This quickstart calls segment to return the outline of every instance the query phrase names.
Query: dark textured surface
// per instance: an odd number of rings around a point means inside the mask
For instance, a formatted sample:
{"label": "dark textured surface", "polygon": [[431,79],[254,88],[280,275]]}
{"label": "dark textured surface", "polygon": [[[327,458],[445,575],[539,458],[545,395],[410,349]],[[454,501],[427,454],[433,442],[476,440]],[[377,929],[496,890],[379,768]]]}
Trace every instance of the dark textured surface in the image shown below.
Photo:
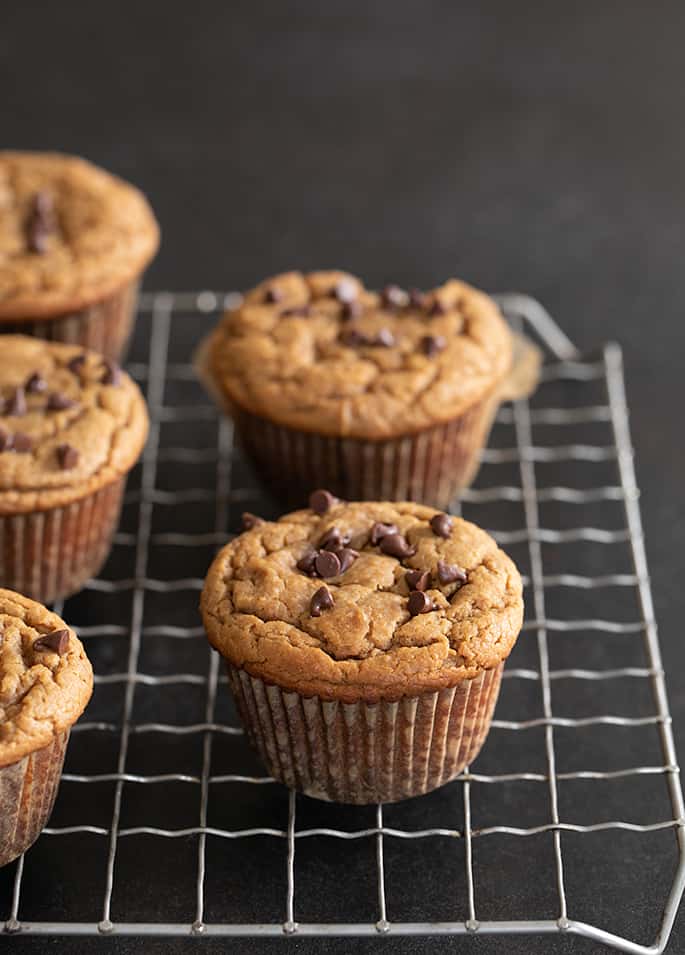
{"label": "dark textured surface", "polygon": [[[279,268],[339,265],[361,272],[370,283],[430,284],[456,272],[489,289],[519,288],[541,299],[583,349],[615,337],[624,345],[645,530],[678,743],[685,743],[682,557],[685,533],[680,491],[685,470],[682,430],[683,298],[682,240],[685,217],[682,37],[685,9],[677,0],[643,3],[424,2],[271,3],[119,4],[108,9],[81,1],[59,6],[15,3],[3,7],[0,35],[0,104],[3,144],[79,152],[139,183],[149,195],[163,224],[163,249],[147,280],[148,288],[242,287]],[[598,952],[582,939],[479,939],[358,942],[364,952]],[[665,836],[648,844],[614,839],[606,852],[621,854],[623,872],[642,873],[639,904],[631,900],[627,933],[645,938],[643,919],[656,918],[663,875],[656,850],[668,845]],[[7,951],[158,952],[190,948],[190,942],[14,940]],[[489,912],[530,892],[553,911],[553,891],[528,870],[527,854],[518,879],[512,875],[479,902]],[[201,951],[349,952],[349,940],[192,943]],[[441,864],[421,868],[399,850],[387,861],[396,882],[442,886],[450,876]],[[374,910],[373,886],[341,881],[331,860],[326,886],[344,904]],[[619,682],[585,701],[586,711],[626,712],[639,705]],[[598,907],[605,906],[622,881],[599,864],[586,874],[599,882]],[[652,797],[637,787],[628,815],[643,819]],[[35,905],[53,892],[48,865],[34,888]],[[585,790],[567,807],[597,811],[595,790]],[[601,615],[618,619],[625,610],[611,593]],[[685,923],[677,921],[671,952],[685,951]],[[83,855],[77,862],[88,872],[101,873],[101,859]],[[568,853],[582,884],[585,871],[570,839]],[[515,872],[520,843],[506,857]]]}

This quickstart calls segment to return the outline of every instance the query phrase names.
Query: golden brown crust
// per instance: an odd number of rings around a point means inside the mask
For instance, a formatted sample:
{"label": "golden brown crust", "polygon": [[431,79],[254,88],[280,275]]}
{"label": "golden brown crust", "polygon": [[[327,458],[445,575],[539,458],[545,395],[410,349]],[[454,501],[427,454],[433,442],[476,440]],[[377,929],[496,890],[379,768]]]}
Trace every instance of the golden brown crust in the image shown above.
{"label": "golden brown crust", "polygon": [[[155,218],[144,196],[133,186],[82,159],[61,154],[0,151],[0,319],[48,318],[80,309],[106,298],[142,272],[159,247],[159,231]],[[54,229],[47,235],[43,254],[32,251],[27,240],[27,227],[35,198],[38,193],[46,193],[53,207]]]}
{"label": "golden brown crust", "polygon": [[[234,405],[285,426],[326,435],[376,440],[417,431],[456,417],[498,385],[510,370],[512,350],[510,331],[492,299],[461,281],[451,280],[424,297],[424,305],[392,305],[383,296],[365,289],[359,280],[341,271],[302,273],[295,272],[274,276],[248,293],[239,307],[227,313],[199,356],[211,388],[229,408]],[[354,296],[354,316],[334,292],[341,286]],[[351,330],[363,339],[349,344]]]}
{"label": "golden brown crust", "polygon": [[[137,386],[128,375],[93,352],[86,352],[80,347],[48,342],[24,336],[2,336],[2,362],[0,366],[0,447],[6,447],[0,453],[0,515],[23,513],[64,505],[81,498],[127,473],[139,457],[147,435],[148,419],[145,402]],[[27,450],[14,449],[17,434],[26,436],[31,444]],[[22,391],[24,408],[10,406],[18,387]],[[75,461],[60,462],[66,445],[76,453]],[[40,380],[39,390],[33,391],[26,385],[35,374]],[[53,409],[49,406],[62,399],[69,403],[68,407]]]}
{"label": "golden brown crust", "polygon": [[[85,709],[92,693],[93,673],[82,644],[61,618],[33,600],[8,590],[0,589],[0,767],[10,765],[30,753],[49,745],[55,735],[69,729]],[[38,649],[34,645],[42,636],[61,629],[69,630],[68,644],[65,652],[60,654],[49,649]]]}
{"label": "golden brown crust", "polygon": [[[233,664],[266,681],[300,693],[345,701],[394,699],[451,686],[495,666],[508,656],[521,627],[523,609],[521,579],[512,561],[497,546],[489,535],[472,524],[454,517],[448,538],[438,536],[429,525],[436,510],[412,503],[339,503],[321,516],[310,510],[292,512],[276,522],[264,522],[239,536],[220,551],[209,570],[201,600],[201,614],[211,644]],[[351,539],[350,545],[360,555],[344,574],[325,580],[304,573],[295,566],[334,526]],[[394,524],[417,552],[403,560],[387,555],[369,541],[373,523]],[[425,593],[436,609],[410,617],[406,573],[411,568],[430,572],[430,584]],[[466,569],[468,582],[441,584],[436,574],[439,560]],[[323,584],[333,597],[333,606],[313,617],[310,599]]]}

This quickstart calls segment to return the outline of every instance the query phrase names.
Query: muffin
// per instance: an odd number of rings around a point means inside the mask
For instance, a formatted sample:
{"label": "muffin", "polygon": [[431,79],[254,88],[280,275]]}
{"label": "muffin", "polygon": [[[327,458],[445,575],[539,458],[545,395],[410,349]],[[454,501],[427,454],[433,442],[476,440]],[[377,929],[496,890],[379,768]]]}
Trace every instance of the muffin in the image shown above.
{"label": "muffin", "polygon": [[246,294],[240,306],[229,311],[198,352],[200,375],[234,419],[238,435],[258,471],[282,501],[300,507],[311,490],[322,485],[345,499],[415,500],[443,508],[472,479],[512,365],[512,335],[492,298],[455,279],[429,293],[407,292],[391,285],[380,294],[365,289],[357,278],[342,272],[291,273],[275,276]]}
{"label": "muffin", "polygon": [[0,340],[3,358],[0,368],[0,584],[47,603],[75,592],[100,569],[108,554],[119,515],[127,474],[139,457],[147,435],[148,420],[145,402],[136,384],[111,360],[80,348],[21,336],[3,336]]}
{"label": "muffin", "polygon": [[92,669],[81,643],[60,617],[30,599],[8,590],[0,589],[0,868],[25,851],[36,839],[48,820],[55,800],[70,729],[82,713],[91,696],[93,683]]}
{"label": "muffin", "polygon": [[488,535],[473,524],[416,503],[342,503],[325,490],[315,492],[310,509],[293,512],[272,523],[245,514],[246,531],[220,550],[209,571],[201,597],[201,614],[210,643],[225,658],[230,686],[247,733],[273,777],[313,797],[349,803],[391,802],[431,791],[452,779],[476,757],[486,737],[499,690],[501,672],[522,625],[522,582],[515,566]]}
{"label": "muffin", "polygon": [[139,280],[159,246],[159,229],[146,199],[136,188],[84,160],[62,154],[0,151],[0,332],[19,333],[90,347],[117,361],[122,356],[134,322]]}

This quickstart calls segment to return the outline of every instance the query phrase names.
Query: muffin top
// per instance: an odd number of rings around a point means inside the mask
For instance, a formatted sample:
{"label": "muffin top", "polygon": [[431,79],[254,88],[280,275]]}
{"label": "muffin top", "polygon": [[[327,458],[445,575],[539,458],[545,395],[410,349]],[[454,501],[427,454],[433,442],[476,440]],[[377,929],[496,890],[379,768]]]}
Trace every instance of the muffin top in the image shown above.
{"label": "muffin top", "polygon": [[68,729],[81,715],[91,696],[93,681],[92,669],[81,643],[61,618],[33,600],[8,590],[0,589],[0,768],[50,744],[55,734]]}
{"label": "muffin top", "polygon": [[2,335],[2,361],[0,365],[0,514],[23,513],[67,504],[88,494],[126,473],[138,459],[147,435],[148,419],[144,400],[137,385],[112,361],[76,346],[47,342],[31,337]]}
{"label": "muffin top", "polygon": [[158,226],[147,201],[136,188],[84,160],[62,154],[0,151],[0,318],[13,319],[47,317],[85,307],[113,293],[144,268],[156,252],[159,241]]}
{"label": "muffin top", "polygon": [[376,439],[421,430],[456,416],[498,385],[510,369],[512,353],[511,334],[495,303],[487,295],[455,279],[428,293],[408,292],[390,285],[381,294],[366,290],[357,278],[339,271],[304,273],[292,272],[273,277],[246,294],[241,305],[227,313],[199,356],[209,385],[224,402],[289,427],[328,435]]}
{"label": "muffin top", "polygon": [[451,686],[499,664],[510,653],[523,621],[522,583],[516,567],[487,534],[473,524],[414,503],[344,503],[319,490],[311,496],[312,508],[291,513],[274,522],[264,522],[248,514],[243,519],[248,529],[221,550],[209,570],[201,600],[201,610],[210,643],[237,667],[287,690],[343,701],[393,699]]}

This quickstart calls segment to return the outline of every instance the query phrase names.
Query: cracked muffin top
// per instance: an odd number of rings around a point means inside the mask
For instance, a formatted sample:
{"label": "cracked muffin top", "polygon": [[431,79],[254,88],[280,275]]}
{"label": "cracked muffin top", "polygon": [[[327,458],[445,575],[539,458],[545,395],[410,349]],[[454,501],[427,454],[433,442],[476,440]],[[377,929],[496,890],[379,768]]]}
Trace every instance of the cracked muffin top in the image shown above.
{"label": "cracked muffin top", "polygon": [[0,514],[22,513],[67,504],[88,494],[128,472],[139,456],[147,436],[148,418],[144,400],[137,385],[112,361],[76,346],[45,342],[34,337],[2,335],[2,361],[0,365]]}
{"label": "cracked muffin top", "polygon": [[343,701],[393,699],[450,686],[496,666],[509,655],[521,627],[523,610],[521,578],[514,564],[486,532],[466,521],[414,503],[343,503],[324,490],[313,493],[310,509],[293,512],[273,523],[245,514],[245,531],[222,549],[209,569],[201,599],[201,612],[210,643],[234,665],[287,690]]}
{"label": "cracked muffin top", "polygon": [[493,299],[460,281],[452,280],[428,293],[387,286],[381,294],[365,289],[358,279],[341,271],[291,272],[270,278],[246,294],[240,306],[228,312],[200,352],[201,371],[212,391],[230,408],[235,406],[288,427],[330,435],[377,439],[417,431],[455,417],[497,387],[511,369],[512,336]]}
{"label": "cracked muffin top", "polygon": [[29,754],[50,744],[55,734],[66,730],[79,718],[91,696],[93,681],[92,669],[81,643],[60,617],[33,600],[8,590],[0,589],[0,767],[8,765]]}
{"label": "cracked muffin top", "polygon": [[0,151],[0,317],[13,319],[48,317],[79,309],[105,298],[141,272],[155,254],[159,243],[159,229],[145,197],[133,186],[82,159],[62,154]]}

